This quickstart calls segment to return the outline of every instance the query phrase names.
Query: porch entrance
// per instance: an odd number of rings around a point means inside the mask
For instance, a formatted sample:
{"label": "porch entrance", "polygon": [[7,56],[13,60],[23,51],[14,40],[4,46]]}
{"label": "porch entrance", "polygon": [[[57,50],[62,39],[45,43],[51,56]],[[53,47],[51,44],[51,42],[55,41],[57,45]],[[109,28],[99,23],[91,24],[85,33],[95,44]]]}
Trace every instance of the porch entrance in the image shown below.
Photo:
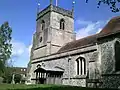
{"label": "porch entrance", "polygon": [[62,76],[64,71],[60,69],[56,68],[50,68],[40,67],[38,68],[34,71],[34,72],[36,76],[37,77],[33,80],[36,80],[36,84],[61,84],[62,82]]}

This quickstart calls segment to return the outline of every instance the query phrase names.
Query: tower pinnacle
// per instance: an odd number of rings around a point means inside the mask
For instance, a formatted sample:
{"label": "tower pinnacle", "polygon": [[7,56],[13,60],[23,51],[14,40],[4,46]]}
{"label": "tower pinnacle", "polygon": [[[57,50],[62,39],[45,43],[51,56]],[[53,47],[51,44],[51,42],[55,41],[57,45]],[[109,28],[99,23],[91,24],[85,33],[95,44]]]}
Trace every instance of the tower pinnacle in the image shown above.
{"label": "tower pinnacle", "polygon": [[74,9],[75,1],[73,0],[72,5],[72,13],[74,13]]}
{"label": "tower pinnacle", "polygon": [[[50,0],[50,5],[52,5],[53,0]],[[56,0],[56,6],[58,6],[58,0]]]}
{"label": "tower pinnacle", "polygon": [[52,5],[53,0],[50,0],[50,5]]}
{"label": "tower pinnacle", "polygon": [[39,0],[37,3],[37,13],[39,13],[40,5]]}

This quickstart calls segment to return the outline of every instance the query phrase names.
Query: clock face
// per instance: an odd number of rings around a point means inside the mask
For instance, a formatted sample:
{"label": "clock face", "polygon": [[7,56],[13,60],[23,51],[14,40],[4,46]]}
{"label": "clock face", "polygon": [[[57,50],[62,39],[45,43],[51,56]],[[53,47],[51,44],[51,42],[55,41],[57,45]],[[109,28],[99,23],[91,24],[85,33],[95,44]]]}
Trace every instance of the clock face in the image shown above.
{"label": "clock face", "polygon": [[42,37],[40,37],[40,42],[42,42]]}

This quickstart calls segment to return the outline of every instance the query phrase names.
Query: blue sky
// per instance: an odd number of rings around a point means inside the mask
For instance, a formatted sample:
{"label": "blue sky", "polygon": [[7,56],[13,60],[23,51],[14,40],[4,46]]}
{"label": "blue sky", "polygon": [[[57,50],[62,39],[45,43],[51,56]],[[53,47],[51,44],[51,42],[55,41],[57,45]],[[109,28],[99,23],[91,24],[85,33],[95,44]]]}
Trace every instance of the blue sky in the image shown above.
{"label": "blue sky", "polygon": [[[37,3],[39,1],[41,5],[40,6],[40,10],[44,9],[45,7],[49,5],[49,1],[51,0],[0,0],[0,25],[6,21],[8,21],[13,31],[12,35],[13,39],[12,41],[13,47],[13,51],[12,57],[11,59],[14,66],[25,67],[26,67],[29,60],[30,50],[32,42],[32,36],[36,29],[36,21]],[[90,35],[94,34],[100,31],[102,28],[112,17],[117,16],[120,14],[120,12],[116,13],[112,13],[109,8],[109,7],[105,5],[101,5],[99,9],[97,7],[97,0],[89,0],[89,3],[85,3],[85,0],[75,0],[76,4],[75,5],[75,26],[74,28],[76,33],[77,39]],[[73,0],[58,0],[58,5],[63,8],[71,10]],[[55,5],[55,0],[53,0],[54,2]]]}

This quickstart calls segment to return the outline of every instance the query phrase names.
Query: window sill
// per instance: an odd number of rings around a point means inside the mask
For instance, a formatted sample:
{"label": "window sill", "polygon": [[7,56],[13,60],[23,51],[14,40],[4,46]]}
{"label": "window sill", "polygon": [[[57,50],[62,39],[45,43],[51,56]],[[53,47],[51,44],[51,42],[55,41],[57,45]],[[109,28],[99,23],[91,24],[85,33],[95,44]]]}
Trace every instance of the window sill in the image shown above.
{"label": "window sill", "polygon": [[82,79],[86,79],[87,77],[87,75],[77,75],[72,78]]}
{"label": "window sill", "polygon": [[116,74],[120,74],[120,71],[115,71]]}

